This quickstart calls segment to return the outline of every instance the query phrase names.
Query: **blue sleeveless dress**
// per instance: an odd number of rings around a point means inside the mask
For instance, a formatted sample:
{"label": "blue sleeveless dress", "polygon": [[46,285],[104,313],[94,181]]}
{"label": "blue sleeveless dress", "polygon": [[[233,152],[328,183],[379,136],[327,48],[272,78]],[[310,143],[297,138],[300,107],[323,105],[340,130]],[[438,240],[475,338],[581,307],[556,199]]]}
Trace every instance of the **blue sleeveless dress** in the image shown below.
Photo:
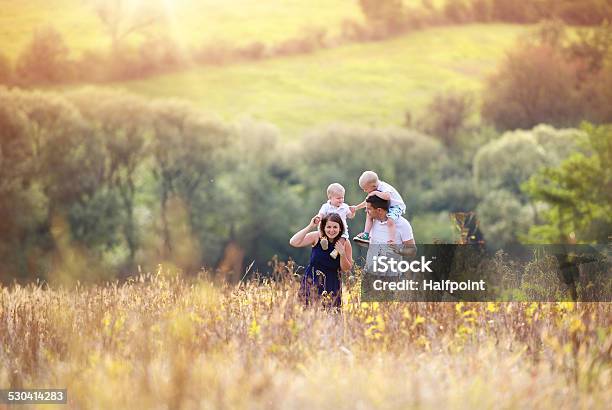
{"label": "blue sleeveless dress", "polygon": [[323,250],[319,240],[312,250],[309,263],[302,278],[301,291],[307,302],[315,295],[315,289],[318,296],[322,295],[324,291],[331,297],[332,306],[340,307],[341,305],[340,255],[335,259],[329,256],[334,249],[331,242],[327,250]]}

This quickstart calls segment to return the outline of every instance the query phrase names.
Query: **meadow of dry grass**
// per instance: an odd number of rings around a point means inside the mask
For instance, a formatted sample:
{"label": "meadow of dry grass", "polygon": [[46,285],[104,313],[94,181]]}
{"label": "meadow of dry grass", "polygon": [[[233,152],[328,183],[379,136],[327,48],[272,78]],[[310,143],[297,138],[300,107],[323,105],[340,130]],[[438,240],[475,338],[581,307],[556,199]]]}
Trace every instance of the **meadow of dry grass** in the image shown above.
{"label": "meadow of dry grass", "polygon": [[610,303],[360,303],[357,284],[345,288],[342,312],[329,312],[317,306],[305,308],[297,299],[298,283],[288,269],[280,269],[280,281],[256,280],[234,285],[212,281],[204,276],[188,279],[162,272],[141,276],[128,282],[58,288],[36,285],[4,287],[0,289],[0,386],[39,388],[68,388],[69,403],[58,408],[100,409],[231,408],[331,408],[335,409],[398,408],[607,408],[612,398]]}

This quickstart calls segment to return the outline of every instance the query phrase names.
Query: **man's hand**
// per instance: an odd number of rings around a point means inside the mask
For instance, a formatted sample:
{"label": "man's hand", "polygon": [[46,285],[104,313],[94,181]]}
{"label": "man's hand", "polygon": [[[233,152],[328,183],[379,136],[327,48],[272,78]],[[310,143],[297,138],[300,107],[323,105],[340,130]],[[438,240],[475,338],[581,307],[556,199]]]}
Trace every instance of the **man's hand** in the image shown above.
{"label": "man's hand", "polygon": [[417,254],[417,249],[415,245],[413,244],[404,244],[399,252],[402,256],[406,257],[411,258],[415,257]]}
{"label": "man's hand", "polygon": [[397,254],[401,254],[403,249],[403,245],[397,244],[392,240],[389,240],[387,243],[388,248],[393,252]]}
{"label": "man's hand", "polygon": [[396,254],[400,255],[404,257],[412,258],[416,256],[417,252],[417,247],[413,244],[406,244],[388,243],[389,250]]}

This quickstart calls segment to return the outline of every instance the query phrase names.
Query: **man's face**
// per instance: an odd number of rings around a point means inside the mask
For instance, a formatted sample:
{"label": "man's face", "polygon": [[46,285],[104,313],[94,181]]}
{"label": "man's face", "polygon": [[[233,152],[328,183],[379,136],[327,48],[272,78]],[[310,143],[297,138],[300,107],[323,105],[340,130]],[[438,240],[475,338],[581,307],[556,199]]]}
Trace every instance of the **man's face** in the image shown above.
{"label": "man's face", "polygon": [[386,216],[386,212],[384,209],[380,208],[374,208],[371,203],[366,202],[366,210],[368,214],[372,218],[377,220],[384,221]]}

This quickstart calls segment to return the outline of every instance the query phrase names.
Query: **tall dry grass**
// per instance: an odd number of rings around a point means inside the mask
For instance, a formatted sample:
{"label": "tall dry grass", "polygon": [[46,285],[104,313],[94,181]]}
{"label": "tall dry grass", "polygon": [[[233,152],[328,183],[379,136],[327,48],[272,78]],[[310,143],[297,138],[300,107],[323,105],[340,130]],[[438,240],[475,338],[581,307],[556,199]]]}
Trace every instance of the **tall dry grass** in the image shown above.
{"label": "tall dry grass", "polygon": [[0,291],[0,387],[47,388],[68,388],[69,405],[60,407],[84,409],[249,408],[283,409],[302,408],[364,409],[369,408],[606,408],[612,400],[612,361],[611,304],[605,303],[360,303],[358,287],[345,288],[342,312],[326,311],[318,306],[304,307],[297,298],[298,288],[290,266],[273,281],[262,279],[236,285],[217,283],[203,276],[192,280],[164,273],[144,275],[122,284],[112,283],[102,286],[76,286],[70,289],[36,285],[4,287]]}

